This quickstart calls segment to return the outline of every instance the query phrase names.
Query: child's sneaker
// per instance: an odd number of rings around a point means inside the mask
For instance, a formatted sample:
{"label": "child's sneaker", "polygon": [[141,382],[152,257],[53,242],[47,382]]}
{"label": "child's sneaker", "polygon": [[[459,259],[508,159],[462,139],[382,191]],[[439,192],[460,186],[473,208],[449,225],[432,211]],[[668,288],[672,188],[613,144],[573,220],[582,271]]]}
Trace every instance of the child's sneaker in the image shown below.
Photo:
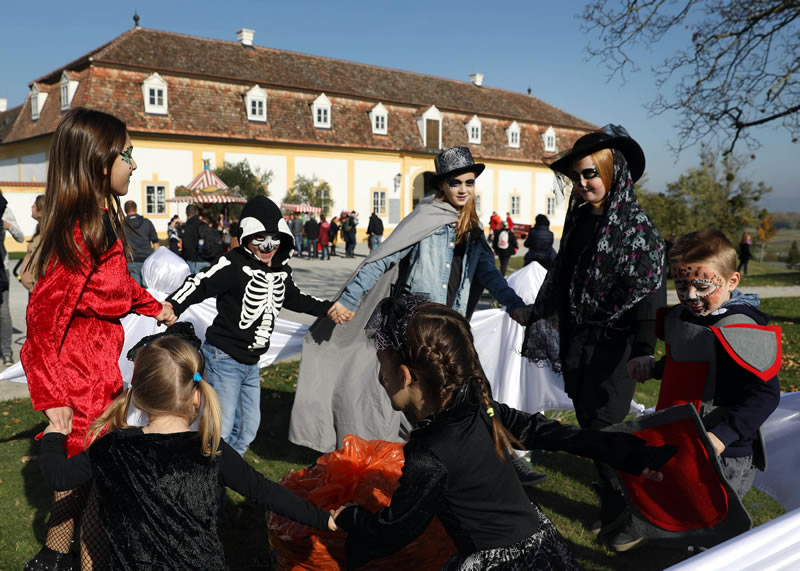
{"label": "child's sneaker", "polygon": [[645,538],[636,528],[633,522],[629,521],[627,525],[612,538],[610,544],[613,549],[618,552],[624,552],[633,549],[642,543]]}
{"label": "child's sneaker", "polygon": [[511,462],[523,487],[532,487],[539,484],[547,478],[547,474],[537,473],[532,470],[528,461],[524,457],[516,456],[512,458]]}

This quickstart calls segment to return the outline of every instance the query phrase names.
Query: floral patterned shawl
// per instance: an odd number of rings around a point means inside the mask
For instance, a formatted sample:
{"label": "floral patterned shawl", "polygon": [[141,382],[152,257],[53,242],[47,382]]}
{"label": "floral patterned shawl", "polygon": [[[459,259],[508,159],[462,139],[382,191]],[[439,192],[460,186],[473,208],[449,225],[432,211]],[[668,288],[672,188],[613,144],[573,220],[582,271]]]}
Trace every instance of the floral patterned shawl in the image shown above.
{"label": "floral patterned shawl", "polygon": [[[606,208],[593,239],[579,255],[574,269],[564,268],[566,247],[583,208],[589,208],[576,191],[572,193],[566,217],[563,239],[556,261],[548,273],[536,299],[533,315],[527,327],[522,350],[523,355],[537,363],[549,363],[555,371],[560,371],[558,340],[559,319],[568,318],[573,326],[589,325],[612,328],[618,327],[620,318],[639,301],[659,288],[664,277],[665,247],[663,240],[636,198],[630,173],[623,154],[612,149],[614,160],[614,178],[606,203]],[[566,300],[569,308],[560,307]],[[564,288],[568,288],[568,296],[563,295]]]}

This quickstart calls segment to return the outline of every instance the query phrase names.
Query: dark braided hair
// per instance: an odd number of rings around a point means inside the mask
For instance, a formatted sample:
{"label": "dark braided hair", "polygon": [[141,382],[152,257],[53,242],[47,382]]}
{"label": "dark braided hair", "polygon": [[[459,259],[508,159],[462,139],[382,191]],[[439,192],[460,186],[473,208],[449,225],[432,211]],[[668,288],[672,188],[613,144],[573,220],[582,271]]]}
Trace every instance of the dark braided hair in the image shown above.
{"label": "dark braided hair", "polygon": [[490,413],[493,428],[493,435],[496,452],[501,459],[505,459],[507,451],[513,448],[512,444],[522,447],[518,440],[509,433],[491,410],[488,382],[475,349],[469,324],[463,316],[449,307],[431,302],[424,302],[419,304],[406,329],[407,354],[401,357],[402,361],[419,376],[431,397],[436,399],[435,406],[437,413],[466,399],[482,402],[483,409]]}

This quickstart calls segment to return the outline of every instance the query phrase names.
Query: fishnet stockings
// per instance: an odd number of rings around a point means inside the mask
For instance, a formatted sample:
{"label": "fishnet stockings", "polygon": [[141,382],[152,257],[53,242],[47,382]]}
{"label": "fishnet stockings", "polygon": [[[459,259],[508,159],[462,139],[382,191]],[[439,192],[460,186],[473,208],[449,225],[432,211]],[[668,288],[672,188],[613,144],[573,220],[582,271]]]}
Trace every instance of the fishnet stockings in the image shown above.
{"label": "fishnet stockings", "polygon": [[110,565],[110,548],[107,537],[99,516],[99,502],[97,489],[93,488],[89,496],[87,505],[84,511],[81,523],[81,569],[84,571],[108,569]]}
{"label": "fishnet stockings", "polygon": [[63,553],[69,553],[77,524],[79,524],[81,515],[84,509],[91,484],[87,484],[79,488],[64,492],[55,492],[54,498],[45,545],[56,552]]}

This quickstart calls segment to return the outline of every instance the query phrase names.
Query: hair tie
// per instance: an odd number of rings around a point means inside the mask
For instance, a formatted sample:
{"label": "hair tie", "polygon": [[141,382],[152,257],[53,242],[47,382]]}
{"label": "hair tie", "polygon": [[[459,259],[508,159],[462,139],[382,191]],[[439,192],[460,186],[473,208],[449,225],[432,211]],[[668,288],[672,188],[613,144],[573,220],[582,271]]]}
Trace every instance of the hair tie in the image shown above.
{"label": "hair tie", "polygon": [[195,372],[193,376],[193,381],[196,385],[197,384],[202,380],[202,377],[200,373],[199,372]]}
{"label": "hair tie", "polygon": [[486,411],[489,417],[493,417],[494,415],[494,410],[492,407],[488,407]]}

